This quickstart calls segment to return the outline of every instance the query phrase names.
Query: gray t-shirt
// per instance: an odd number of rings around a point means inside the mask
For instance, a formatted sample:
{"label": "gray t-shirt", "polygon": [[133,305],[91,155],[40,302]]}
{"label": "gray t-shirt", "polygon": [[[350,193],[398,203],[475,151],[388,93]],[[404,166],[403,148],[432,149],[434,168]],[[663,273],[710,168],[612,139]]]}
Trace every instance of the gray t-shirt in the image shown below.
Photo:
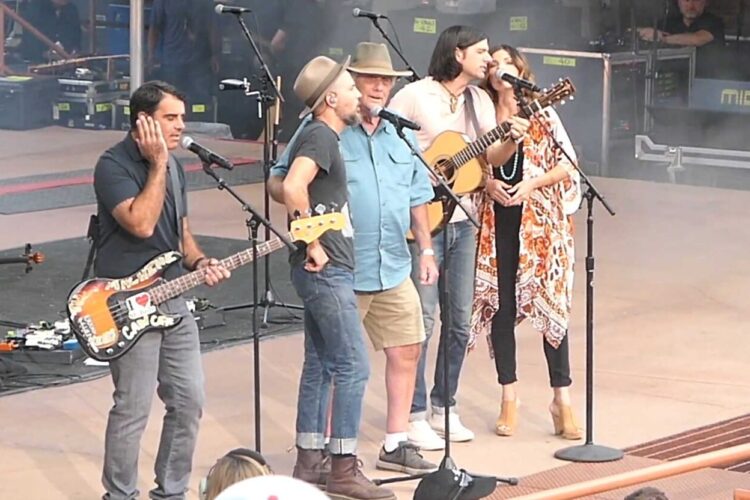
{"label": "gray t-shirt", "polygon": [[[129,133],[125,139],[108,150],[98,160],[94,173],[94,187],[98,206],[99,226],[99,235],[97,253],[94,267],[96,276],[114,278],[124,277],[135,272],[155,256],[167,251],[180,249],[174,195],[170,176],[174,174],[172,166],[176,166],[182,200],[182,212],[179,219],[187,215],[187,200],[185,188],[185,173],[178,161],[170,161],[170,167],[167,179],[167,189],[164,205],[152,236],[144,239],[135,236],[119,225],[112,215],[113,209],[124,200],[138,195],[144,188],[148,178],[150,167],[147,161],[141,154],[134,140]],[[181,265],[172,265],[164,275],[169,279],[180,276],[184,272]]]}
{"label": "gray t-shirt", "polygon": [[[320,242],[330,259],[330,263],[352,270],[354,269],[354,257],[351,225],[349,221],[348,209],[346,168],[339,147],[339,138],[335,131],[322,122],[315,119],[304,128],[296,142],[292,147],[289,156],[291,166],[297,157],[307,157],[314,161],[320,169],[308,187],[310,205],[313,209],[320,204],[328,208],[334,203],[347,219],[346,227],[341,231],[328,231],[320,238]],[[290,263],[295,266],[305,261],[307,255],[303,244],[300,249],[290,254]]]}

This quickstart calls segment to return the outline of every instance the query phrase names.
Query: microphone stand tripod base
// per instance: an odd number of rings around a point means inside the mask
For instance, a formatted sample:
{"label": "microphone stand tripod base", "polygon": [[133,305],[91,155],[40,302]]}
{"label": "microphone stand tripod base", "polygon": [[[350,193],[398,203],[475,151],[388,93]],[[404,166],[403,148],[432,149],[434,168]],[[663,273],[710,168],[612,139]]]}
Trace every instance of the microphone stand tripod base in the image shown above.
{"label": "microphone stand tripod base", "polygon": [[591,443],[564,448],[555,452],[554,457],[563,460],[582,463],[596,463],[616,461],[624,458],[624,452],[621,450]]}

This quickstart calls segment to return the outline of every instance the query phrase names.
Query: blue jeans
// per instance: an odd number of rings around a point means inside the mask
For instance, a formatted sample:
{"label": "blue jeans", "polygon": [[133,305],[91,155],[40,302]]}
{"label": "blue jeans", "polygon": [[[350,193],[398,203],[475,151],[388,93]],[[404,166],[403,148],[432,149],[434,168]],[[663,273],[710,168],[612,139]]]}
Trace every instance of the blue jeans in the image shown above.
{"label": "blue jeans", "polygon": [[332,454],[355,454],[364,393],[369,373],[369,363],[363,337],[357,301],[354,292],[354,275],[352,271],[329,264],[319,273],[307,272],[301,264],[292,267],[291,278],[297,292],[304,304],[304,362],[300,380],[297,411],[296,432],[296,445],[305,449],[324,449],[324,444],[329,397],[332,381],[334,384],[331,437],[329,447]]}
{"label": "blue jeans", "polygon": [[[425,361],[428,345],[433,332],[435,311],[442,292],[447,293],[447,305],[441,303],[441,334],[447,347],[448,355],[448,395],[444,394],[443,381],[444,373],[442,359],[442,342],[437,357],[433,388],[430,394],[431,405],[436,408],[452,407],[456,405],[455,395],[468,341],[474,286],[476,243],[476,229],[469,220],[449,224],[432,240],[436,261],[440,269],[440,278],[437,285],[426,286],[420,284],[418,277],[419,269],[419,257],[416,245],[410,245],[412,256],[412,277],[420,297],[426,336],[418,365],[415,390],[411,410],[411,420],[425,419],[427,404],[427,393],[425,379]],[[448,270],[444,268],[443,233],[447,231]],[[445,321],[447,311],[450,316],[450,322]],[[448,282],[447,291],[444,283],[447,276]]]}
{"label": "blue jeans", "polygon": [[108,500],[127,500],[140,498],[137,486],[138,458],[142,434],[147,424],[155,389],[166,408],[158,451],[154,467],[156,487],[148,493],[151,499],[184,499],[188,486],[204,398],[203,378],[198,328],[182,297],[166,301],[161,307],[165,313],[177,313],[183,316],[182,321],[172,329],[148,332],[123,356],[110,362],[109,366],[115,389],[113,394],[114,404],[110,411],[106,430],[104,462],[102,481],[107,493],[103,497]]}

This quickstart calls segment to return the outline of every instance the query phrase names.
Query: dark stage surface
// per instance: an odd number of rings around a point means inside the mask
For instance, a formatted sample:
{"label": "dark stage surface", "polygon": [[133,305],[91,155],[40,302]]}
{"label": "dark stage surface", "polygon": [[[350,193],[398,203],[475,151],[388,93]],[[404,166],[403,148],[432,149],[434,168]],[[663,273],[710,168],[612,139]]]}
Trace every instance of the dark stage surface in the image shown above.
{"label": "dark stage surface", "polygon": [[[88,241],[80,237],[41,244],[33,250],[45,253],[46,261],[28,274],[23,273],[23,265],[0,265],[0,320],[36,324],[44,321],[51,324],[64,318],[65,303],[69,290],[81,279],[88,250]],[[34,388],[86,380],[108,373],[106,366],[84,366],[85,356],[73,356],[76,360],[67,364],[40,362],[29,358],[50,359],[48,352],[29,352],[29,356],[22,356],[20,350],[9,354],[0,353],[0,396]],[[207,324],[215,324],[223,319],[217,308],[252,302],[252,264],[234,271],[231,279],[214,288],[202,286],[185,293],[186,298],[198,298],[209,307],[204,313]],[[252,308],[223,312],[224,326],[214,326],[201,330],[201,340],[204,352],[230,344],[252,340]],[[271,284],[277,300],[298,303],[298,299],[290,282],[286,250],[282,249],[270,256],[270,268]],[[297,331],[301,328],[299,311],[289,311],[281,307],[273,307],[270,313],[268,327],[261,329],[261,337]],[[223,257],[249,247],[249,242],[240,240],[199,236],[198,241],[208,255]],[[264,293],[264,264],[262,259],[258,262],[259,272],[259,295]],[[23,248],[0,252],[0,258],[23,254]],[[11,326],[0,326],[0,337],[4,338]],[[263,308],[258,313],[259,323],[262,319]]]}

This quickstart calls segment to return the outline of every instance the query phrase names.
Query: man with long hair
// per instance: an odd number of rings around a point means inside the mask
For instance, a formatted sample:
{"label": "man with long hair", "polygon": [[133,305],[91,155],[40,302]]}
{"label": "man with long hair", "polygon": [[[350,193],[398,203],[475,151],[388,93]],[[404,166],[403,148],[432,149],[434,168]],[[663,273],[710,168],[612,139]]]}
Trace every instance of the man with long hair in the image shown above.
{"label": "man with long hair", "polygon": [[[418,368],[416,386],[410,417],[409,440],[423,449],[441,449],[444,443],[437,434],[444,434],[444,412],[449,411],[451,441],[468,441],[474,439],[474,433],[463,425],[456,408],[456,394],[461,367],[466,353],[473,293],[474,264],[476,247],[476,230],[463,211],[458,208],[442,231],[447,232],[447,247],[444,253],[442,232],[433,237],[433,247],[441,278],[436,285],[424,285],[415,280],[420,296],[426,336]],[[487,36],[473,28],[465,26],[451,26],[440,34],[431,58],[427,77],[404,87],[391,101],[391,108],[422,127],[416,135],[421,150],[427,149],[441,132],[450,131],[463,133],[472,141],[496,127],[494,108],[488,95],[471,82],[485,78],[492,64]],[[427,421],[427,393],[424,375],[427,346],[433,330],[435,309],[443,296],[449,297],[445,303],[440,303],[442,324],[441,331],[448,352],[438,354],[433,388],[430,394],[432,417]],[[515,151],[514,141],[496,142],[482,156],[491,164],[503,164]],[[528,127],[528,121],[519,118],[512,121],[512,138],[520,138]],[[448,355],[448,393],[443,388],[442,354]],[[413,272],[419,269],[420,251],[412,246]],[[460,201],[467,210],[474,211],[472,199],[467,196]],[[447,257],[451,263],[447,268],[442,267]],[[450,322],[445,322],[446,314],[450,315]]]}

